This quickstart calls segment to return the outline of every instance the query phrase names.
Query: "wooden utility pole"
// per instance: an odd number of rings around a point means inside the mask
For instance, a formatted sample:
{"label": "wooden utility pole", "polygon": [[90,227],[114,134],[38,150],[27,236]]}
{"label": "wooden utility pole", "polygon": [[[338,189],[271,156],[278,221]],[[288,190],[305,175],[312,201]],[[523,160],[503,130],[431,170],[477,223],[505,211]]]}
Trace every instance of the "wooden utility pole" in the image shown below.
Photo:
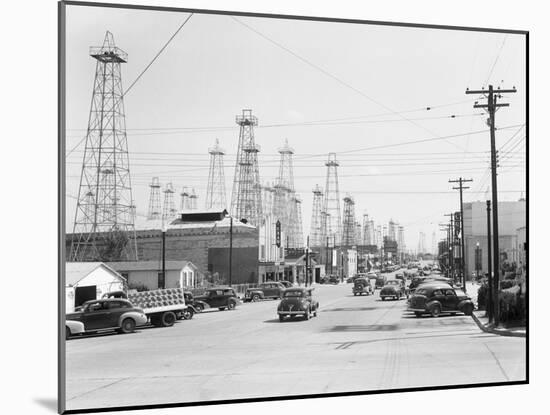
{"label": "wooden utility pole", "polygon": [[487,306],[489,323],[493,323],[493,309],[494,299],[493,292],[494,292],[492,284],[493,283],[492,272],[492,263],[491,240],[491,201],[487,199],[486,203],[487,207],[487,237],[488,247],[487,251],[488,265],[488,279],[487,283],[488,285],[487,302]]}
{"label": "wooden utility pole", "polygon": [[461,265],[462,271],[463,289],[466,293],[466,280],[465,257],[465,244],[464,225],[463,202],[463,189],[469,189],[469,187],[462,186],[464,182],[472,182],[472,179],[464,179],[461,177],[457,180],[449,180],[449,183],[459,183],[459,187],[453,187],[454,190],[460,190],[460,208],[461,246]]}
{"label": "wooden utility pole", "polygon": [[492,181],[493,235],[494,259],[494,286],[496,302],[494,306],[495,312],[495,326],[499,325],[499,304],[498,297],[500,273],[500,260],[498,224],[498,208],[497,185],[497,161],[495,137],[495,114],[498,108],[503,107],[508,107],[509,103],[497,103],[497,98],[502,98],[502,94],[509,93],[517,93],[516,89],[500,89],[500,86],[495,90],[491,84],[487,90],[471,90],[467,89],[465,93],[470,94],[482,95],[487,98],[487,104],[479,104],[475,101],[474,108],[484,108],[489,114],[488,124],[490,128],[491,159]]}
{"label": "wooden utility pole", "polygon": [[451,214],[446,214],[443,216],[450,216],[449,235],[449,253],[450,263],[451,277],[453,280],[453,282],[456,282],[454,276],[455,278],[454,261],[454,247],[455,243],[454,238],[454,213],[449,213]]}
{"label": "wooden utility pole", "polygon": [[229,243],[229,286],[233,285],[232,284],[232,259],[233,239],[233,218],[231,215],[230,220],[230,230],[229,234],[230,238]]}

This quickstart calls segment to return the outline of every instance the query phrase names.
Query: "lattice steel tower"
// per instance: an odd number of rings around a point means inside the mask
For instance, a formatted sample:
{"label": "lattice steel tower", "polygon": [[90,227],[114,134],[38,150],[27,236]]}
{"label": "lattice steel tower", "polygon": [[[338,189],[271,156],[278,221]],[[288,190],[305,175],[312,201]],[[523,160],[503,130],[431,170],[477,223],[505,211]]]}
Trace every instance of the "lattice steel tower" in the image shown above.
{"label": "lattice steel tower", "polygon": [[351,246],[356,243],[355,230],[356,232],[355,204],[353,198],[347,195],[344,199],[344,213],[343,224],[342,237],[341,246]]}
{"label": "lattice steel tower", "polygon": [[293,149],[289,147],[287,139],[285,145],[278,150],[280,156],[279,173],[277,181],[274,186],[275,192],[275,198],[274,205],[276,218],[281,222],[282,231],[286,234],[289,239],[289,247],[294,248],[294,233],[296,228],[295,217],[294,187],[293,164],[292,157],[294,153]]}
{"label": "lattice steel tower", "polygon": [[215,208],[220,210],[227,208],[226,201],[225,181],[223,159],[225,152],[219,145],[219,141],[216,139],[215,146],[209,149],[210,159],[210,165],[208,182],[207,187],[207,192],[205,202],[205,209],[211,209]]}
{"label": "lattice steel tower", "polygon": [[187,187],[184,186],[181,193],[180,194],[181,199],[180,200],[180,209],[181,211],[190,209],[189,208],[189,192],[187,191]]}
{"label": "lattice steel tower", "polygon": [[324,235],[329,236],[334,236],[334,242],[336,246],[340,245],[342,234],[341,230],[342,222],[340,206],[340,201],[338,181],[337,168],[339,164],[336,159],[336,153],[329,153],[328,160],[325,164],[327,166],[327,170],[325,192],[325,197],[323,211],[327,214],[327,218],[325,228]]}
{"label": "lattice steel tower", "polygon": [[317,184],[313,190],[313,196],[312,213],[310,231],[310,246],[315,247],[324,246],[326,241],[322,237],[322,213],[323,193],[321,188]]}
{"label": "lattice steel tower", "polygon": [[106,32],[103,45],[90,48],[90,56],[96,60],[96,69],[77,203],[73,231],[73,238],[69,255],[69,261],[89,261],[105,259],[137,259],[137,250],[134,221],[132,210],[133,203],[127,142],[121,73],[121,64],[127,62],[127,54],[116,46],[111,32]]}
{"label": "lattice steel tower", "polygon": [[302,223],[301,208],[301,200],[297,194],[293,192],[290,200],[289,207],[291,220],[290,220],[288,229],[289,229],[288,237],[289,243],[289,248],[302,248],[304,244]]}
{"label": "lattice steel tower", "polygon": [[172,220],[176,217],[177,213],[175,208],[174,197],[175,192],[171,181],[169,184],[168,182],[164,191],[164,198],[162,215],[162,219],[163,223],[167,223],[167,222]]}
{"label": "lattice steel tower", "polygon": [[161,204],[160,191],[161,186],[159,181],[159,177],[152,177],[152,183],[148,186],[150,187],[150,191],[149,206],[148,211],[147,220],[160,220],[162,216]]}
{"label": "lattice steel tower", "polygon": [[232,193],[231,208],[232,215],[238,219],[245,219],[251,224],[256,226],[260,224],[262,215],[261,189],[258,164],[258,153],[261,149],[255,144],[253,127],[258,125],[258,121],[256,117],[252,115],[252,110],[246,109],[242,111],[242,115],[236,117],[236,122],[240,127],[238,148],[234,180]]}
{"label": "lattice steel tower", "polygon": [[198,208],[198,197],[195,192],[195,190],[193,187],[191,193],[189,196],[189,209],[192,210],[197,210]]}

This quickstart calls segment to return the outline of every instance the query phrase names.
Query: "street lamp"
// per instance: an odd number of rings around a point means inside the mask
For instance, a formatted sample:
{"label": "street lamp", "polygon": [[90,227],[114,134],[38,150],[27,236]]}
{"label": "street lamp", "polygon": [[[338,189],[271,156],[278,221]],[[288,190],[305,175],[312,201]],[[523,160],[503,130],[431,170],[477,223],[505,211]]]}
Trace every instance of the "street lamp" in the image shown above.
{"label": "street lamp", "polygon": [[477,281],[479,281],[479,273],[481,266],[481,257],[480,252],[479,241],[477,241],[476,244],[475,260],[476,276]]}

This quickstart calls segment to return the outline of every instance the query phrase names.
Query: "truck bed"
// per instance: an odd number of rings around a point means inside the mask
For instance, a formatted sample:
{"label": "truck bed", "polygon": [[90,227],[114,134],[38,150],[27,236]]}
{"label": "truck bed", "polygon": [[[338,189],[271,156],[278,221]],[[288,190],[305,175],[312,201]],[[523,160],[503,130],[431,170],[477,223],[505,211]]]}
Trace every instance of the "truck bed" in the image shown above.
{"label": "truck bed", "polygon": [[186,305],[182,289],[174,288],[170,288],[166,289],[160,289],[129,294],[128,299],[132,304],[143,309],[145,314],[150,314],[168,311],[175,311],[185,309]]}

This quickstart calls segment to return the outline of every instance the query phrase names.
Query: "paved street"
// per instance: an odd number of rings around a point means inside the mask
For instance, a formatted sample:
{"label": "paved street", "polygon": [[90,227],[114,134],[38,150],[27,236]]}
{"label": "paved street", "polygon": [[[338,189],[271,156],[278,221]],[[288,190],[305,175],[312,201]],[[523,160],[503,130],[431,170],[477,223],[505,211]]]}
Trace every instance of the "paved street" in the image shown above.
{"label": "paved street", "polygon": [[143,328],[130,335],[105,335],[74,339],[67,342],[67,409],[180,402],[353,391],[521,380],[525,379],[525,338],[502,337],[481,332],[470,316],[418,317],[406,312],[406,301],[381,301],[378,296],[353,296],[351,283],[336,286],[316,285],[314,293],[320,304],[319,316],[306,322],[300,319],[279,323],[276,312],[277,300],[242,304],[233,311],[208,311],[168,328]]}

